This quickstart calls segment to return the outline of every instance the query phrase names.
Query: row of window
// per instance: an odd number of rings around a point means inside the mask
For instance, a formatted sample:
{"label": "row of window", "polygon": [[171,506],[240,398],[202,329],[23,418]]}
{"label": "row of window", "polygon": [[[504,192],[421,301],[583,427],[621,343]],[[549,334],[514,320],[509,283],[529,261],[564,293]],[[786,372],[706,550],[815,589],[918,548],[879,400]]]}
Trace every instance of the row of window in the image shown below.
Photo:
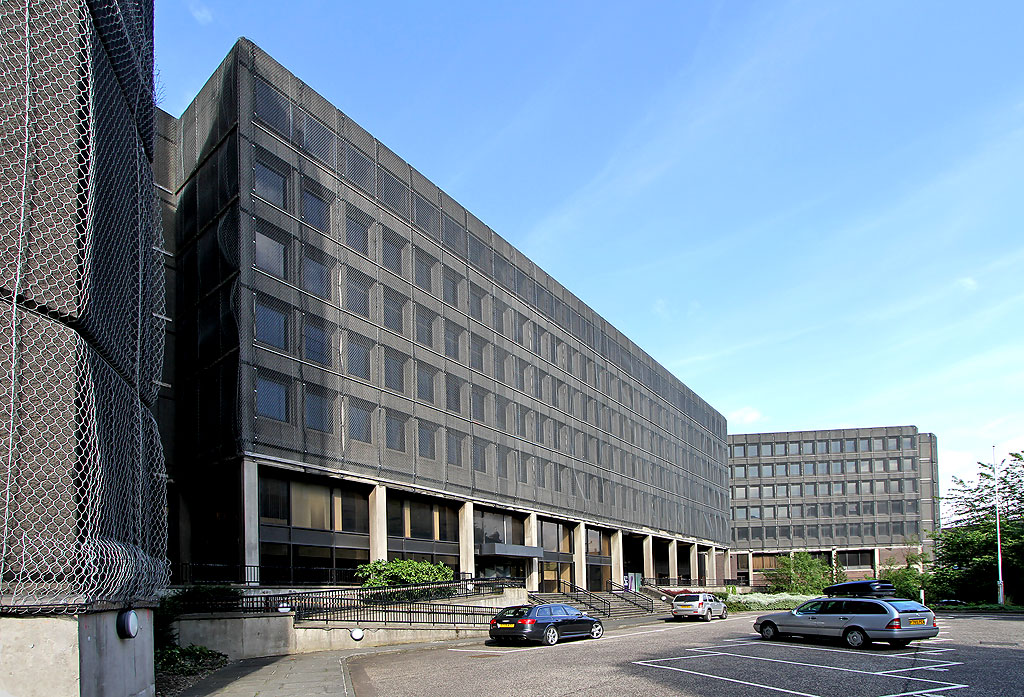
{"label": "row of window", "polygon": [[[646,478],[654,485],[666,488],[683,479],[682,473],[639,458],[634,454],[600,439],[487,390],[385,346],[381,353],[384,387],[406,395],[410,375],[414,373],[415,395],[418,400],[464,415],[468,412],[470,418],[603,467],[614,468],[632,477]],[[572,395],[584,416],[594,415],[591,424],[604,426],[630,443],[670,462],[686,462],[692,472],[707,477],[707,465],[695,466],[698,457],[693,451],[623,418],[613,419],[610,410],[577,391]],[[257,416],[290,422],[290,379],[264,372],[257,379],[256,410]],[[289,315],[258,296],[255,305],[256,323],[255,334],[259,343],[289,351],[288,329]],[[330,366],[333,362],[334,330],[314,316],[302,315],[302,352],[305,359]],[[304,394],[304,426],[321,431],[335,432],[333,415],[336,393],[309,385]],[[369,339],[348,331],[345,343],[345,370],[350,375],[372,382],[375,344]],[[351,425],[361,429],[348,435],[358,440],[365,440],[367,426],[360,421]],[[544,376],[536,384],[554,389],[550,376]],[[578,410],[568,405],[569,414]]]}
{"label": "row of window", "polygon": [[886,521],[882,522],[858,522],[797,525],[770,525],[754,527],[733,527],[733,541],[738,542],[778,540],[810,540],[848,538],[901,538],[920,535],[920,523],[916,521]]}
{"label": "row of window", "polygon": [[877,494],[909,493],[918,491],[918,480],[914,478],[891,478],[885,479],[823,482],[808,482],[785,484],[742,486],[732,487],[732,500],[754,499],[793,498]]}
{"label": "row of window", "polygon": [[[437,206],[416,192],[384,167],[376,167],[374,159],[337,136],[332,129],[301,109],[266,82],[256,78],[254,82],[255,118],[308,153],[338,175],[378,200],[390,210],[438,240],[442,246],[456,254],[579,340],[617,365],[628,374],[675,406],[681,412],[694,415],[697,421],[722,438],[725,434],[724,420],[659,366],[646,356],[639,356],[600,327],[602,320],[582,316],[531,276],[511,263],[484,241],[467,231],[461,223],[441,212]],[[303,187],[303,217],[311,226],[324,230],[330,229],[329,204],[324,193],[309,187]],[[277,178],[282,172],[273,172],[269,184],[263,183],[265,172],[255,172],[257,194],[283,208],[287,208],[286,189]],[[306,196],[321,199],[306,204]],[[262,168],[273,170],[264,163],[259,163]]]}
{"label": "row of window", "polygon": [[766,520],[795,518],[822,518],[882,515],[902,515],[907,514],[916,515],[919,511],[919,502],[915,499],[907,500],[837,502],[769,505],[759,506],[732,506],[732,516],[734,520]]}
{"label": "row of window", "polygon": [[730,443],[730,457],[760,457],[794,455],[814,455],[844,453],[894,451],[907,451],[916,450],[916,437],[911,435],[894,436],[784,442],[774,443]]}
{"label": "row of window", "polygon": [[841,474],[855,474],[891,472],[915,472],[918,468],[918,460],[915,457],[872,459],[854,459],[796,463],[764,463],[732,466],[732,480],[750,478],[793,477],[823,476]]}

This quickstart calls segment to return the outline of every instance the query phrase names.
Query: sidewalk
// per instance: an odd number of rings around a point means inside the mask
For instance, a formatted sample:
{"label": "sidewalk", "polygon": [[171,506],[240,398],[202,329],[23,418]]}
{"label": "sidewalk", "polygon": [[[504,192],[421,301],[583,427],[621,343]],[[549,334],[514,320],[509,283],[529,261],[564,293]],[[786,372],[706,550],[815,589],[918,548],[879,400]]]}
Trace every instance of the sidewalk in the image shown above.
{"label": "sidewalk", "polygon": [[[177,697],[303,697],[310,695],[336,697],[355,697],[347,663],[348,657],[373,653],[399,653],[423,649],[428,646],[477,644],[484,637],[447,642],[428,642],[382,647],[370,647],[364,650],[329,651],[243,660],[231,663],[178,694]],[[667,615],[604,621],[606,629],[617,629],[652,623],[664,623]]]}

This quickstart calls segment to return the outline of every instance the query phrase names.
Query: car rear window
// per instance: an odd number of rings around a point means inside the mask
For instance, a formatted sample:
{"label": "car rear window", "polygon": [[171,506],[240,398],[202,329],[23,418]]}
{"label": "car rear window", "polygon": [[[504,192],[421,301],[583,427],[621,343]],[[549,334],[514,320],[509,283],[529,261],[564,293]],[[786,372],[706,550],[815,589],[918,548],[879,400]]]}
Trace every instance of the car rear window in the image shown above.
{"label": "car rear window", "polygon": [[699,595],[695,594],[682,594],[675,596],[675,602],[695,602],[699,601]]}
{"label": "car rear window", "polygon": [[504,618],[515,619],[525,617],[529,614],[530,606],[518,606],[516,607],[511,607],[503,609],[502,611],[498,613],[497,617]]}
{"label": "car rear window", "polygon": [[928,608],[915,601],[907,600],[895,600],[893,601],[888,601],[897,611],[904,612],[925,612],[929,611]]}

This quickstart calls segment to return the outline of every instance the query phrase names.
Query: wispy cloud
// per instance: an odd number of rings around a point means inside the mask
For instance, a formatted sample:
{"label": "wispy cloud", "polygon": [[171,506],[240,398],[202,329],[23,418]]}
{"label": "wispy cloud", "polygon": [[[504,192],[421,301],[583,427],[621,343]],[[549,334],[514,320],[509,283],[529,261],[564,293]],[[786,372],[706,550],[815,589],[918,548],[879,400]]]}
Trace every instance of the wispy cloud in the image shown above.
{"label": "wispy cloud", "polygon": [[957,279],[956,283],[957,287],[969,292],[977,291],[978,283],[974,278],[967,276]]}
{"label": "wispy cloud", "polygon": [[189,10],[194,19],[200,24],[204,26],[210,24],[213,20],[213,14],[209,7],[203,3],[195,0],[189,3]]}
{"label": "wispy cloud", "polygon": [[755,423],[763,419],[763,414],[755,407],[745,406],[728,414],[727,419],[730,425],[747,425]]}

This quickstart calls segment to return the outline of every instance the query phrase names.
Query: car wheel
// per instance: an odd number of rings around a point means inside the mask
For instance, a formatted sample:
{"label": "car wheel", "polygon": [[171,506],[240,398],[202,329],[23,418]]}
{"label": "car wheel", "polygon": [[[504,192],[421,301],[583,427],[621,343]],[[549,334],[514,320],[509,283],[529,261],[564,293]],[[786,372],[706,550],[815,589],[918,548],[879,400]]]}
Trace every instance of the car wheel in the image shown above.
{"label": "car wheel", "polygon": [[888,642],[891,647],[896,648],[903,648],[909,645],[910,640],[904,639],[899,640],[889,640]]}
{"label": "car wheel", "polygon": [[710,608],[709,608],[706,612],[702,618],[704,622],[710,622],[712,619],[712,612]]}
{"label": "car wheel", "polygon": [[760,629],[760,633],[763,639],[771,641],[776,639],[780,636],[777,628],[772,622],[765,622]]}
{"label": "car wheel", "polygon": [[727,619],[728,615],[728,609],[724,606],[723,609],[722,613],[720,617],[722,619]]}
{"label": "car wheel", "polygon": [[861,630],[857,628],[851,628],[844,633],[843,638],[844,643],[849,647],[855,649],[862,648],[870,644],[871,642],[867,635]]}
{"label": "car wheel", "polygon": [[542,641],[543,645],[552,646],[558,643],[559,637],[559,630],[553,625],[546,628],[542,636]]}
{"label": "car wheel", "polygon": [[593,639],[598,639],[602,637],[604,633],[604,629],[602,623],[598,621],[593,624],[590,631],[590,637]]}

